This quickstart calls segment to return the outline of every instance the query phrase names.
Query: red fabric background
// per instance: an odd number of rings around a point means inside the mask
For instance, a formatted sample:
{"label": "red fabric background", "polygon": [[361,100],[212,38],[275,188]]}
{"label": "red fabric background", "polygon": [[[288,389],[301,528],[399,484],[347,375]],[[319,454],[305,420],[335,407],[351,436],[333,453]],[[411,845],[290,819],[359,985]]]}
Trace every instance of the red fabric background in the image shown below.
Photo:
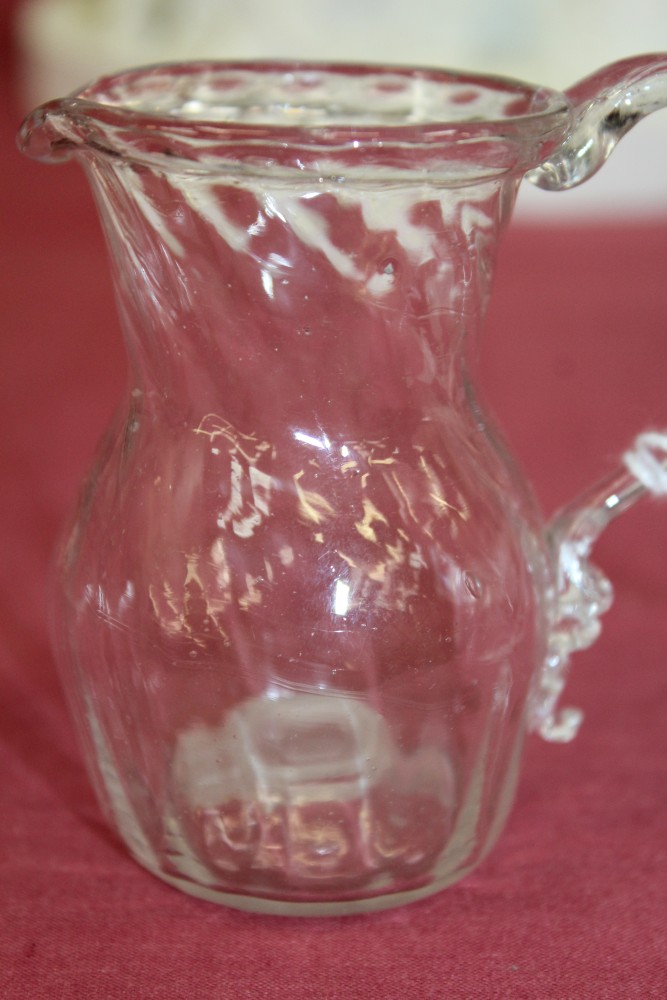
{"label": "red fabric background", "polygon": [[[336,919],[282,919],[245,915],[187,898],[136,867],[102,824],[81,764],[49,652],[44,613],[44,579],[53,539],[118,395],[125,370],[104,253],[89,193],[76,167],[47,168],[21,159],[12,146],[20,114],[12,98],[3,94],[0,129],[0,527],[0,997],[21,1000],[228,998],[420,1000],[424,998],[625,998],[643,1000],[667,997],[667,613],[667,503],[646,502],[611,527],[597,548],[597,559],[614,581],[617,597],[599,644],[577,658],[566,702],[583,706],[587,716],[579,739],[564,748],[529,739],[519,794],[510,822],[492,856],[464,882],[422,903],[377,915]],[[639,429],[667,425],[667,205],[660,205],[654,223],[621,227],[517,228],[505,240],[486,334],[483,379],[488,395],[547,512],[605,472]]]}

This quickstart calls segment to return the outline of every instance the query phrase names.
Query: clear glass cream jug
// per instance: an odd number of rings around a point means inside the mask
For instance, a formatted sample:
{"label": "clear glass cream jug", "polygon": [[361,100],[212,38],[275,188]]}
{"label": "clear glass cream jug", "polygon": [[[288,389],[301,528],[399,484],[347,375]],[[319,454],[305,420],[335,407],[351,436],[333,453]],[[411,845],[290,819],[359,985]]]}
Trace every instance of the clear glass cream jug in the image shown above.
{"label": "clear glass cream jug", "polygon": [[611,597],[610,584],[588,563],[589,548],[607,522],[648,490],[666,492],[665,435],[643,434],[617,471],[545,527],[524,482],[474,396],[475,357],[498,245],[523,176],[548,189],[566,189],[591,175],[634,122],[667,102],[667,55],[615,63],[563,94],[509,80],[433,71],[355,66],[187,64],[123,72],[34,111],[20,136],[27,154],[50,160],[78,156],[95,191],[108,242],[130,368],[127,395],[105,439],[61,552],[54,622],[59,661],[100,803],[135,858],[157,876],[195,895],[244,909],[291,914],[338,914],[393,906],[437,891],[471,870],[493,845],[509,810],[527,729],[559,741],[574,735],[580,715],[556,709],[570,653],[592,642]]}

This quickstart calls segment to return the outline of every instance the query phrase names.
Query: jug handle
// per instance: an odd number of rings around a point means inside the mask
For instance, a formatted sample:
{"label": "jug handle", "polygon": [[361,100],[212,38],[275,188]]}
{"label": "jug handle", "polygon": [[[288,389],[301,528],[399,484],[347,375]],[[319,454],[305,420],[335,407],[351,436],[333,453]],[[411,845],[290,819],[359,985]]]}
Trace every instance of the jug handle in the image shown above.
{"label": "jug handle", "polygon": [[612,586],[602,572],[588,560],[596,539],[609,524],[647,494],[667,497],[667,431],[648,431],[639,435],[624,456],[621,466],[555,515],[547,528],[547,542],[555,572],[554,591],[550,604],[547,652],[541,669],[537,675],[529,703],[528,727],[550,742],[567,742],[575,737],[584,715],[579,708],[558,708],[558,702],[566,682],[570,656],[575,651],[587,648],[598,638],[601,628],[600,617],[611,605],[613,594]]}
{"label": "jug handle", "polygon": [[635,125],[650,113],[667,107],[667,53],[658,53],[624,59],[604,67],[565,91],[570,110],[570,127],[566,138],[541,164],[526,173],[526,178],[538,187],[552,191],[569,189],[585,181],[600,169],[621,138]]}
{"label": "jug handle", "polygon": [[[570,654],[593,643],[600,632],[599,616],[609,608],[613,597],[611,583],[589,561],[590,551],[604,527],[645,495],[667,496],[667,432],[649,431],[639,435],[618,469],[556,515],[548,527],[547,538],[555,571],[555,590],[551,604],[549,638],[545,661],[537,676],[529,704],[529,727],[550,741],[567,742],[575,736],[583,716],[579,708],[557,708],[566,680]],[[571,107],[571,128],[566,139],[548,158],[525,176],[533,183],[548,190],[566,190],[586,180],[601,167],[621,137],[646,115],[667,105],[667,53],[623,60],[602,69],[565,92]]]}

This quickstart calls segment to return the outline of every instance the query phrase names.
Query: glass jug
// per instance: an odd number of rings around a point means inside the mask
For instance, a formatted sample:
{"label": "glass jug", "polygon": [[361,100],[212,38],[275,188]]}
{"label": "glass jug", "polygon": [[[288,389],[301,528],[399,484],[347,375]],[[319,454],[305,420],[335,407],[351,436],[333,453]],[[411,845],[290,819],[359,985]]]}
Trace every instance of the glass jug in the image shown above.
{"label": "glass jug", "polygon": [[463,876],[489,852],[510,807],[526,730],[560,741],[574,736],[580,713],[556,709],[570,653],[594,641],[611,586],[587,559],[601,528],[648,490],[666,493],[667,435],[642,435],[617,471],[545,527],[526,486],[474,395],[475,355],[499,241],[523,176],[548,189],[566,189],[594,173],[623,134],[646,113],[667,104],[667,55],[633,58],[604,69],[564,94],[505,79],[406,68],[208,63],[162,66],[120,73],[34,111],[22,128],[22,147],[33,158],[79,158],[95,192],[108,243],[130,369],[127,395],[104,441],[61,551],[54,621],[58,660],[101,806],[135,858],[154,874],[192,894],[243,909],[290,914],[337,914],[385,908],[426,896]]}

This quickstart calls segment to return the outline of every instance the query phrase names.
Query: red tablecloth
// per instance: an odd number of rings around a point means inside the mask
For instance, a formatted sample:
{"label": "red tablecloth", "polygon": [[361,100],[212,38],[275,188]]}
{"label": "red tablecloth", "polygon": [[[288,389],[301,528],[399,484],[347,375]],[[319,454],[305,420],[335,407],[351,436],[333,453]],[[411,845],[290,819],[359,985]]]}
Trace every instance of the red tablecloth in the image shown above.
{"label": "red tablecloth", "polygon": [[[39,1000],[139,998],[251,998],[420,1000],[424,998],[575,998],[641,1000],[667,997],[667,506],[648,501],[611,527],[597,548],[597,559],[616,584],[616,601],[599,644],[577,658],[566,701],[584,707],[587,719],[576,742],[560,748],[530,738],[516,806],[493,855],[464,882],[426,901],[383,914],[341,919],[286,919],[244,915],[186,897],[154,879],[134,864],[103,825],[83,770],[54,671],[45,625],[44,580],[53,539],[120,390],[124,367],[103,247],[90,197],[77,167],[48,168],[21,159],[12,146],[18,116],[9,100],[3,104],[0,138],[0,402],[2,437],[0,468],[0,610],[0,997]],[[667,424],[667,206],[661,205],[652,224],[512,231],[504,245],[486,337],[483,374],[487,394],[548,512],[608,469],[638,430]]]}

